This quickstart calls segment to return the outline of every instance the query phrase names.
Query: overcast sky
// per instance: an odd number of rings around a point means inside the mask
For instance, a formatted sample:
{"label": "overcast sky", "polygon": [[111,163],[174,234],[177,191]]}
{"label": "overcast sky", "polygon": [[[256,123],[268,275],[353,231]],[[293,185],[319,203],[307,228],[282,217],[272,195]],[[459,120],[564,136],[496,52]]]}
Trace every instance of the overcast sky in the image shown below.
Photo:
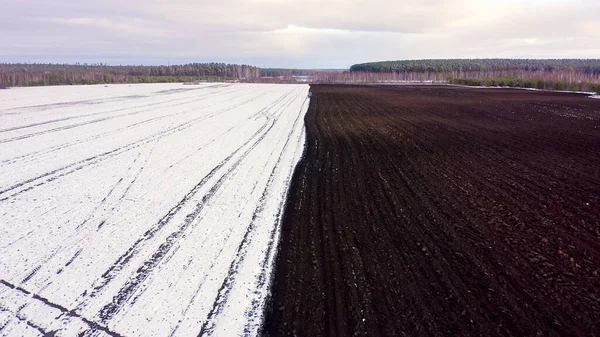
{"label": "overcast sky", "polygon": [[600,58],[600,0],[313,0],[61,0],[0,0],[0,62],[76,62],[120,64],[167,64],[210,61],[251,64],[263,67],[345,68],[355,63],[382,60],[433,58],[458,58],[499,57],[522,58]]}

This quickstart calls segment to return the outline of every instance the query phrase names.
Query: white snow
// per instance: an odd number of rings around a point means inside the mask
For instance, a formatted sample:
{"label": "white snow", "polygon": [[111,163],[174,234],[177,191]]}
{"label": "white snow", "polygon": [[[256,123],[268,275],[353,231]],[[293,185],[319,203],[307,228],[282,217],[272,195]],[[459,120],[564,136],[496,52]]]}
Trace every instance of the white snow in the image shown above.
{"label": "white snow", "polygon": [[308,105],[308,85],[232,84],[202,84],[194,87],[177,84],[153,84],[149,85],[128,85],[16,88],[0,91],[0,336],[35,336],[56,332],[56,336],[75,336],[86,331],[96,336],[209,336],[256,335],[260,326],[279,234],[279,222],[292,172],[303,151],[305,138],[303,118]]}

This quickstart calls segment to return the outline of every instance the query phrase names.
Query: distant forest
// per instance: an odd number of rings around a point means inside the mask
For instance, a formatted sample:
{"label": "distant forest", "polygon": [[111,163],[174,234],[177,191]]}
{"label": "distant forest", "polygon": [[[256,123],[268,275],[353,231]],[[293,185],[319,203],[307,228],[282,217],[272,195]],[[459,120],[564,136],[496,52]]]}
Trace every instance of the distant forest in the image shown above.
{"label": "distant forest", "polygon": [[353,84],[426,82],[431,83],[447,83],[469,85],[513,86],[552,89],[558,89],[600,92],[600,59],[557,59],[553,60],[511,59],[460,59],[438,60],[426,60],[387,61],[357,64],[345,70],[288,69],[282,68],[259,68],[254,66],[219,63],[196,63],[181,65],[157,66],[112,66],[104,64],[0,64],[0,89],[8,87],[21,86],[127,83],[159,83],[209,81],[217,82],[232,81],[274,83],[338,83]]}
{"label": "distant forest", "polygon": [[277,68],[261,68],[261,76],[264,77],[299,76],[312,76],[319,72],[336,73],[341,73],[348,70],[342,69],[299,69]]}
{"label": "distant forest", "polygon": [[274,68],[261,68],[261,77],[268,77],[291,76],[310,76],[314,74],[315,70],[307,69],[294,69]]}
{"label": "distant forest", "polygon": [[387,61],[357,64],[350,67],[350,71],[340,74],[320,73],[315,76],[313,81],[319,83],[408,83],[415,82],[446,83],[476,85],[510,86],[568,90],[597,91],[600,83],[600,59],[459,59],[432,59],[426,60]]}
{"label": "distant forest", "polygon": [[375,62],[356,64],[350,67],[350,72],[450,72],[463,71],[467,72],[486,71],[545,71],[549,72],[556,71],[573,71],[591,74],[600,75],[600,59],[488,59],[430,59],[428,60],[412,60],[390,61]]}
{"label": "distant forest", "polygon": [[182,82],[206,80],[216,81],[235,80],[252,80],[260,78],[260,69],[254,66],[219,63],[197,63],[181,65],[159,66],[112,66],[101,64],[76,64],[72,65],[64,64],[0,64],[0,86],[28,86],[88,84],[128,83]]}

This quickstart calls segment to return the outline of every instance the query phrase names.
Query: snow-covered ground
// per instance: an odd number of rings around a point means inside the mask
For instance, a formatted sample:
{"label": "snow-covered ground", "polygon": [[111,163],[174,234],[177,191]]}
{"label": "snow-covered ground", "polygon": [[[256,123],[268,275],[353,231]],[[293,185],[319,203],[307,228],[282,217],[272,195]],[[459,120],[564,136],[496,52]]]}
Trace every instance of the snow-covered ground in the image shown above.
{"label": "snow-covered ground", "polygon": [[303,118],[308,105],[308,85],[205,84],[194,86],[175,84],[127,85],[20,88],[0,91],[0,335],[31,336],[55,333],[59,336],[204,336],[256,335],[260,325],[279,233],[279,221],[292,172],[302,153],[305,139]]}

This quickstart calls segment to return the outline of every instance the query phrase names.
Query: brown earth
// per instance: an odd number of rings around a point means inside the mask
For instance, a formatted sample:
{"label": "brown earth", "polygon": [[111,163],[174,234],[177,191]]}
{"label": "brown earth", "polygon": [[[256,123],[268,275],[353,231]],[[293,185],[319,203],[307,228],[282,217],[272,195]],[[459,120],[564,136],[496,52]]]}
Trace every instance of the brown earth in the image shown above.
{"label": "brown earth", "polygon": [[600,101],[580,95],[518,90],[420,86],[412,87],[313,86],[311,104],[306,118],[307,150],[295,173],[284,218],[271,307],[263,332],[272,336],[498,336],[600,336]]}

